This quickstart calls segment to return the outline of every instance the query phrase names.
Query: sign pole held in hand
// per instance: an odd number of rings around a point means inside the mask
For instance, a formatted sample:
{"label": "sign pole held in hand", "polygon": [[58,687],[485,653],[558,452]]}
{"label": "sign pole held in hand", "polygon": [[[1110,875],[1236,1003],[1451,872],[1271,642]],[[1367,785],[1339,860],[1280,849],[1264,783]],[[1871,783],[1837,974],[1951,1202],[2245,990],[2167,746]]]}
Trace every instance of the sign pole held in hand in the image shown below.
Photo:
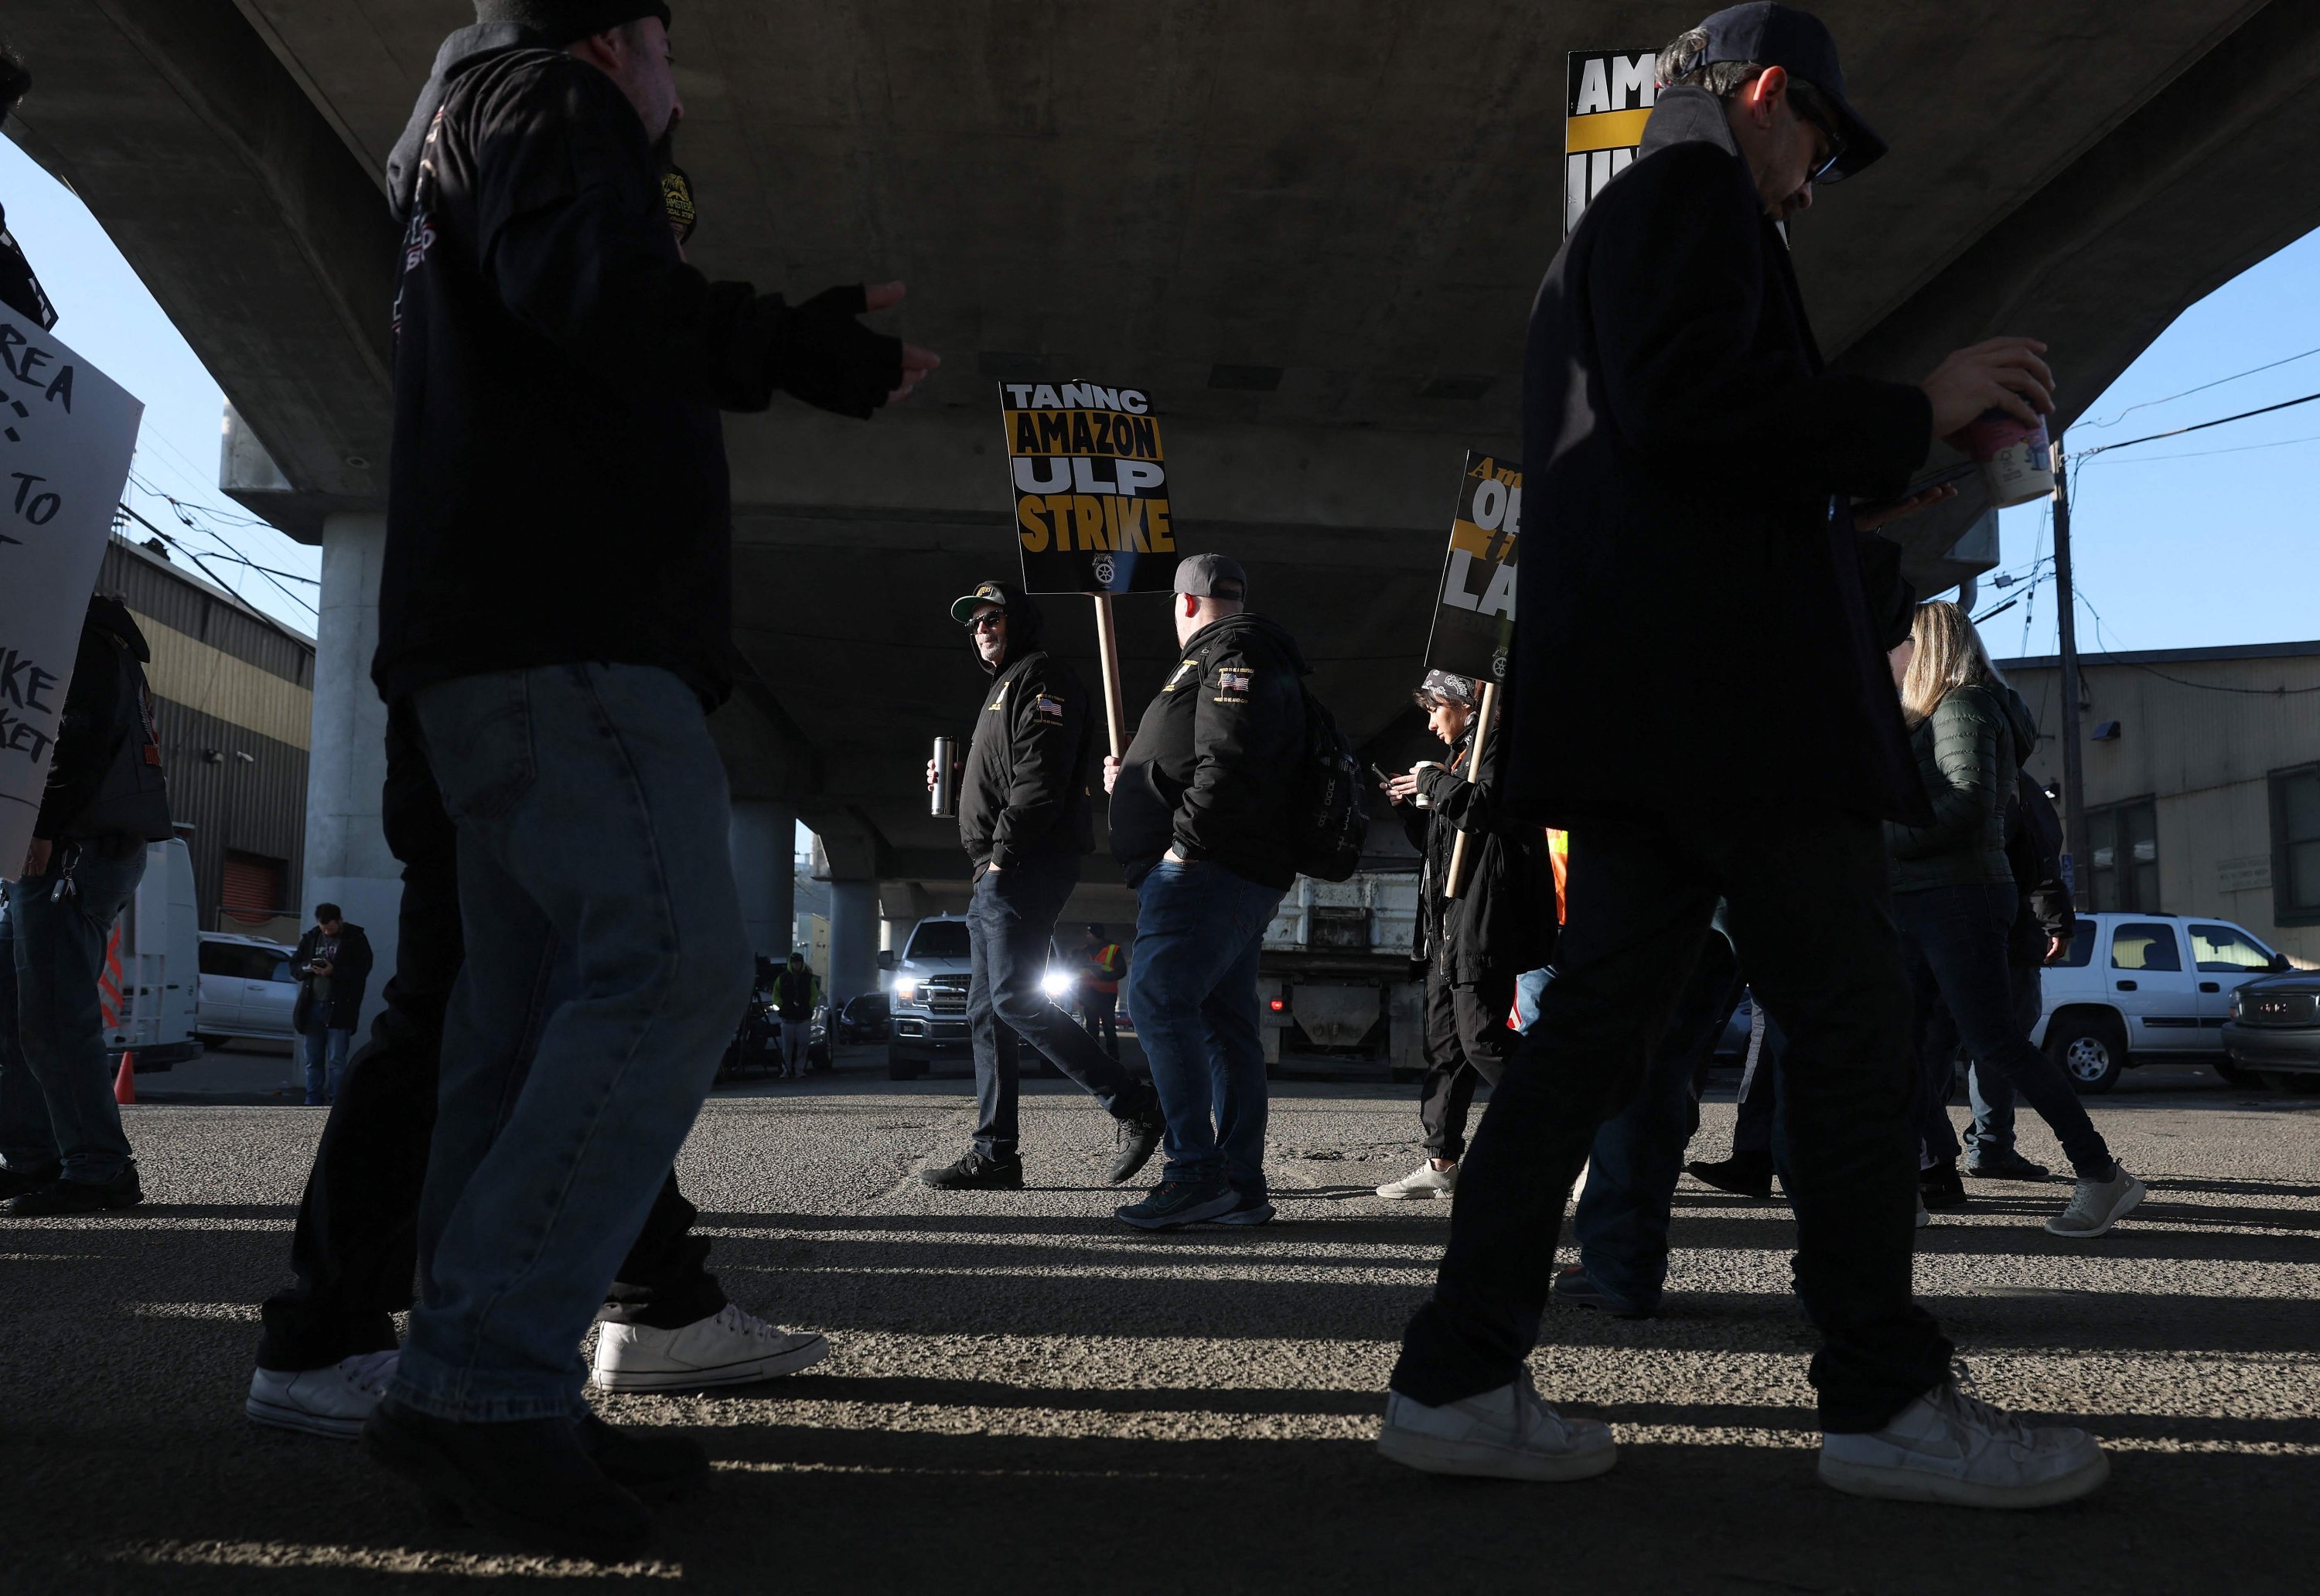
{"label": "sign pole held in hand", "polygon": [[[1425,660],[1427,667],[1473,679],[1482,685],[1469,741],[1470,774],[1478,774],[1498,715],[1500,689],[1509,671],[1516,614],[1516,586],[1522,490],[1521,467],[1480,451],[1468,451]],[[1445,898],[1455,900],[1462,894],[1469,869],[1469,832],[1458,832],[1444,885]]]}
{"label": "sign pole held in hand", "polygon": [[29,320],[0,309],[0,879],[15,880],[27,859],[86,612],[126,478],[142,404],[49,332]]}
{"label": "sign pole held in hand", "polygon": [[1114,758],[1124,756],[1127,736],[1112,594],[1169,591],[1178,558],[1158,423],[1145,391],[1081,382],[1000,384],[1025,590],[1031,594],[1083,593],[1093,597],[1110,749]]}

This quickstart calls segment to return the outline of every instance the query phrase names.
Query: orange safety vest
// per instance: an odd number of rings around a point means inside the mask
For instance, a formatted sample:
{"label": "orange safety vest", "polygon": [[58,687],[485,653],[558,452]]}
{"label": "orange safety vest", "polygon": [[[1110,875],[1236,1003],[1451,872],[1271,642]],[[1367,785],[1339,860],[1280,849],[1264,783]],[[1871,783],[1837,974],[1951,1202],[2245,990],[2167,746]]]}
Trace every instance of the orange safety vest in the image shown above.
{"label": "orange safety vest", "polygon": [[1116,995],[1119,985],[1118,975],[1125,968],[1120,946],[1117,942],[1102,945],[1088,957],[1088,984],[1093,990]]}
{"label": "orange safety vest", "polygon": [[1546,827],[1545,830],[1554,883],[1557,908],[1557,922],[1559,926],[1567,923],[1567,905],[1566,902],[1569,842],[1567,831]]}

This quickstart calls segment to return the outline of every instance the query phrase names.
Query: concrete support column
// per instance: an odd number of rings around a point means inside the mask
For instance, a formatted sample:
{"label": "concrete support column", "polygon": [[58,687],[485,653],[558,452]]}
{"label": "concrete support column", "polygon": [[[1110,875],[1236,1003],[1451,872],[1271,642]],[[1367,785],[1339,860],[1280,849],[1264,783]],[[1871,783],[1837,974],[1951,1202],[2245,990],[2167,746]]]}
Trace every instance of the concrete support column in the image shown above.
{"label": "concrete support column", "polygon": [[361,1016],[365,1029],[383,1005],[382,993],[394,966],[402,870],[386,848],[381,820],[386,713],[368,674],[377,639],[377,596],[387,529],[383,512],[338,512],[324,520],[306,820],[305,882],[299,909],[310,920],[316,902],[336,902],[349,920],[364,927],[376,956]]}
{"label": "concrete support column", "polygon": [[875,882],[868,880],[840,880],[830,883],[830,969],[826,989],[834,1010],[848,999],[879,988],[879,973],[876,966],[881,926]]}
{"label": "concrete support column", "polygon": [[794,843],[797,817],[793,809],[772,800],[735,798],[730,839],[731,854],[752,951],[780,962],[792,948],[795,904]]}

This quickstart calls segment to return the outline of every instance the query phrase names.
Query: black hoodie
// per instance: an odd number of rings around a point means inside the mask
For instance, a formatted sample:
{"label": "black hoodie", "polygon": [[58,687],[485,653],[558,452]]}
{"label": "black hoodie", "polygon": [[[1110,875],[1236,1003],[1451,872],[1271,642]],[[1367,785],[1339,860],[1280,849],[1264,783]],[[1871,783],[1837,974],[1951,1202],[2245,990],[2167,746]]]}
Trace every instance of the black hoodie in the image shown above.
{"label": "black hoodie", "polygon": [[406,227],[394,306],[394,438],[375,682],[390,701],[445,678],[581,660],[648,665],[673,670],[711,705],[730,690],[730,505],[719,410],[763,410],[779,386],[847,414],[865,415],[900,379],[899,344],[859,328],[860,291],[833,291],[794,309],[741,283],[711,283],[679,258],[644,123],[610,77],[507,23],[462,29],[447,39],[387,168],[391,205]]}
{"label": "black hoodie", "polygon": [[1285,890],[1294,880],[1290,830],[1291,787],[1305,731],[1301,677],[1310,673],[1291,635],[1267,618],[1245,612],[1216,621],[1191,637],[1155,699],[1144,712],[1112,790],[1110,816],[1112,850],[1131,886],[1137,885],[1172,846],[1188,860],[1210,859],[1260,884]]}
{"label": "black hoodie", "polygon": [[142,666],[150,661],[150,648],[127,608],[117,599],[98,594],[90,599],[59,720],[57,740],[33,834],[53,841],[87,841],[117,844],[124,854],[173,835],[154,711]]}
{"label": "black hoodie", "polygon": [[972,737],[962,781],[958,809],[962,844],[976,869],[989,862],[1011,870],[1029,860],[1074,860],[1092,848],[1092,808],[1087,790],[1097,721],[1076,672],[1039,648],[1044,618],[1033,599],[1011,584],[993,583],[1005,596],[1009,648],[994,675]]}

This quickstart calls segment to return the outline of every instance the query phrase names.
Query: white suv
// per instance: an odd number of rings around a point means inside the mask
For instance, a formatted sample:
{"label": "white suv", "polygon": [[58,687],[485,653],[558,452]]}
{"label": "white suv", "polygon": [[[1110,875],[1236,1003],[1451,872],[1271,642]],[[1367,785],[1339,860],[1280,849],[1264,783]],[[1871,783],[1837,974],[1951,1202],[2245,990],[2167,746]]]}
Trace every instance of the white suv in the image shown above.
{"label": "white suv", "polygon": [[2077,932],[2062,961],[2042,970],[2044,1012],[2033,1038],[2061,1065],[2081,1093],[2108,1090],[2123,1068],[2152,1062],[2176,1061],[2212,1064],[2229,1078],[2237,1078],[2224,1051],[2223,1032],[2232,991],[2246,980],[2290,967],[2287,960],[2243,928],[2222,920],[2173,915],[2104,912],[2079,915]]}

